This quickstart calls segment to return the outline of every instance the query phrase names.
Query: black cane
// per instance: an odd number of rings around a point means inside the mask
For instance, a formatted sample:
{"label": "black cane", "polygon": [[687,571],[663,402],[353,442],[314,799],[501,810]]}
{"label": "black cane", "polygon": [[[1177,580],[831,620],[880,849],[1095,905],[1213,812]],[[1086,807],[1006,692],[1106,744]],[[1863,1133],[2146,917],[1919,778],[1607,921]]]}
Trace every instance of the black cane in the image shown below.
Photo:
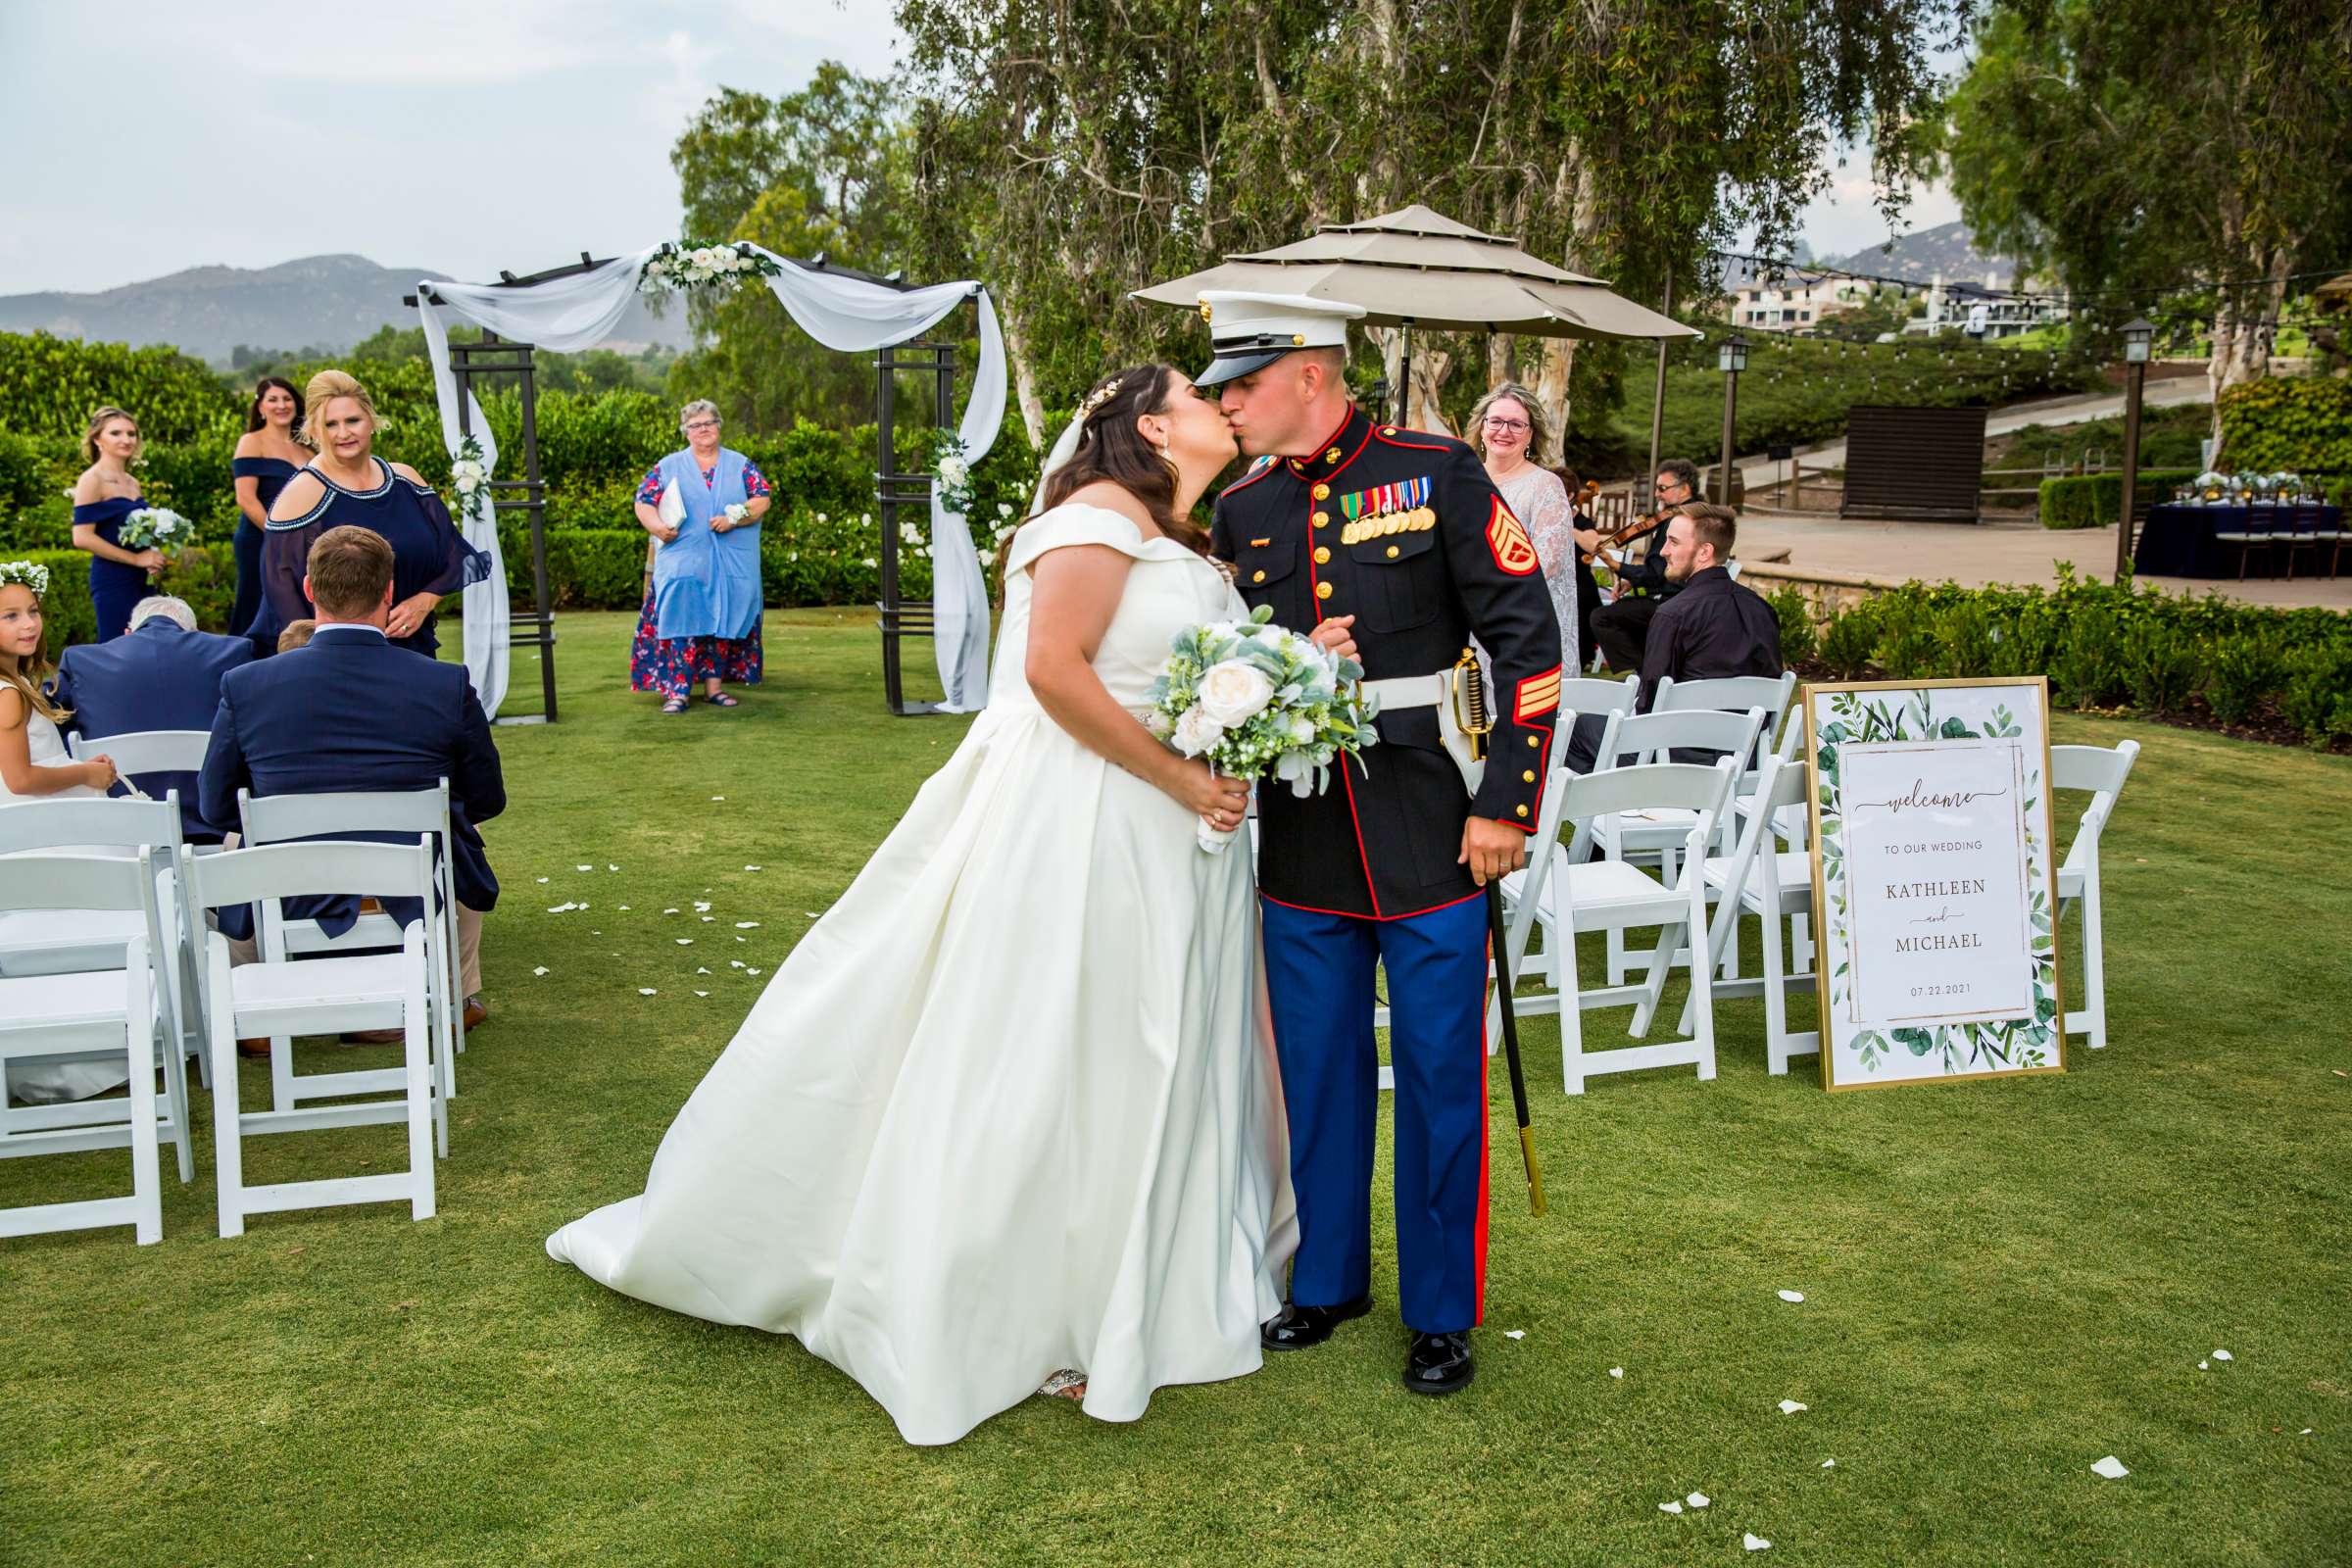
{"label": "black cane", "polygon": [[1518,1038],[1500,884],[1498,878],[1486,884],[1490,929],[1494,957],[1496,990],[1504,1048],[1530,1199],[1531,1212],[1541,1217],[1546,1208],[1533,1137],[1531,1117]]}

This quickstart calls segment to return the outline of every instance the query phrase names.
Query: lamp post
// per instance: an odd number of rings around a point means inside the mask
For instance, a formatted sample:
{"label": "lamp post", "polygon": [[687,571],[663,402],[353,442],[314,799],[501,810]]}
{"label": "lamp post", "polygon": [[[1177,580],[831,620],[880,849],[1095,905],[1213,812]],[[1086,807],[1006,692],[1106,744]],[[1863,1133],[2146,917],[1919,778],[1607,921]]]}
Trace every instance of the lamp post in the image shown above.
{"label": "lamp post", "polygon": [[2153,326],[2147,319],[2135,318],[2122,328],[2127,366],[2127,397],[2115,580],[2120,584],[2128,578],[2132,565],[2136,480],[2143,383],[2152,344]]}
{"label": "lamp post", "polygon": [[1734,431],[1738,375],[1745,368],[1747,344],[1743,336],[1735,333],[1719,346],[1719,368],[1725,375],[1724,408],[1718,486],[1718,500],[1724,507],[1732,506],[1731,494]]}

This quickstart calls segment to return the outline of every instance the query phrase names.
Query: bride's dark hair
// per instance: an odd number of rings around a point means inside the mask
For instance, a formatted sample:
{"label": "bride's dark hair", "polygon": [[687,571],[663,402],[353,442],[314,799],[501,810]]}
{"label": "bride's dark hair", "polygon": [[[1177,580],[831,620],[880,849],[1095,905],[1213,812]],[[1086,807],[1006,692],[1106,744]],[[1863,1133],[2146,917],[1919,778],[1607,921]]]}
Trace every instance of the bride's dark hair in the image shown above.
{"label": "bride's dark hair", "polygon": [[1178,474],[1174,464],[1152,446],[1137,427],[1138,417],[1165,410],[1176,371],[1165,364],[1146,364],[1125,368],[1100,381],[1079,404],[1084,413],[1078,443],[1072,457],[1053,474],[1044,489],[1044,507],[1051,511],[1084,486],[1101,481],[1118,485],[1142,502],[1163,533],[1198,554],[1207,554],[1207,532],[1176,509]]}

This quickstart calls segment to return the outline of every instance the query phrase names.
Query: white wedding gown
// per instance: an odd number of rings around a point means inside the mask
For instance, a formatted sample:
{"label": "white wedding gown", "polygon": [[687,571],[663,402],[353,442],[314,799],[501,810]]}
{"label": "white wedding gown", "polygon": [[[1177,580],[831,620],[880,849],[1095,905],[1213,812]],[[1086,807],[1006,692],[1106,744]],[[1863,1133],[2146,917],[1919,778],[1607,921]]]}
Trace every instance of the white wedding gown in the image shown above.
{"label": "white wedding gown", "polygon": [[1085,1411],[1107,1421],[1139,1418],[1156,1387],[1233,1378],[1260,1366],[1259,1322],[1276,1312],[1297,1230],[1247,846],[1203,854],[1192,812],[1072,739],[1040,707],[1024,680],[1031,563],[1061,545],[1108,544],[1134,563],[1093,666],[1114,699],[1140,715],[1173,635],[1186,625],[1244,612],[1220,572],[1202,559],[1102,509],[1064,505],[1028,523],[1015,538],[989,706],[851,887],[796,948],[662,1142],[644,1192],[556,1232],[547,1250],[619,1292],[709,1320],[789,1334],[858,1381],[914,1444],[949,1444],[1067,1368],[1086,1374]]}

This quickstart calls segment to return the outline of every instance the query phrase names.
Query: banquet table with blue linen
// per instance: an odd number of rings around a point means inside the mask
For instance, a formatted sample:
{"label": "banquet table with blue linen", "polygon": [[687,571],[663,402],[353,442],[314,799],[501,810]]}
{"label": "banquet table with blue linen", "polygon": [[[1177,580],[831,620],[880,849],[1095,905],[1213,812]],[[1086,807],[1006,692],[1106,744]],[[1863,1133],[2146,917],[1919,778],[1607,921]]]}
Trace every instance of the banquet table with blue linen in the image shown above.
{"label": "banquet table with blue linen", "polygon": [[2334,506],[2261,504],[2166,504],[2152,508],[2141,526],[2134,552],[2134,571],[2140,575],[2213,578],[2236,574],[2239,563],[2235,548],[2216,541],[2219,533],[2282,533],[2291,523],[2304,531],[2341,529],[2344,510]]}

